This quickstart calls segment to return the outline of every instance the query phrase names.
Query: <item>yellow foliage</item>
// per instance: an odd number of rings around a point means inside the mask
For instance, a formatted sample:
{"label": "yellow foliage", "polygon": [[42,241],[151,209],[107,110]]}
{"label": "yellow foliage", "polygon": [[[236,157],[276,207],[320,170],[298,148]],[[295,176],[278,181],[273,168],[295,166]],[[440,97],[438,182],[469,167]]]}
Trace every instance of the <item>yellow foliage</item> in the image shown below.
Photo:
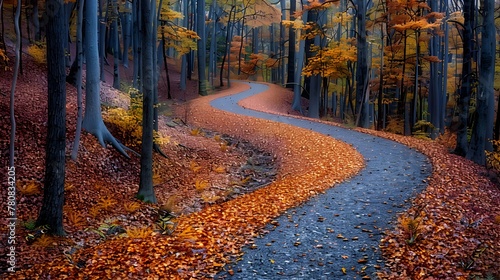
{"label": "yellow foliage", "polygon": [[500,172],[500,141],[498,140],[492,140],[493,146],[494,148],[492,152],[486,151],[487,163],[488,166],[492,168],[498,172]]}
{"label": "yellow foliage", "polygon": [[190,164],[190,168],[193,172],[197,173],[202,167],[197,163],[195,161],[191,161]]}
{"label": "yellow foliage", "polygon": [[214,171],[217,173],[222,174],[220,173],[225,173],[226,171],[225,167],[223,166],[219,166],[215,168],[214,167]]}
{"label": "yellow foliage", "polygon": [[201,196],[202,200],[206,203],[214,203],[222,197],[213,194],[209,192],[204,192]]}
{"label": "yellow foliage", "polygon": [[[136,89],[132,89],[130,93],[133,96],[130,101],[130,105],[128,110],[123,108],[109,108],[102,113],[105,121],[117,130],[114,134],[118,136],[125,145],[131,147],[140,147],[142,140],[142,117],[143,113],[142,106],[142,94],[139,94]],[[155,143],[160,145],[169,143],[171,139],[167,136],[163,136],[154,130],[153,135]]]}
{"label": "yellow foliage", "polygon": [[220,144],[220,148],[222,152],[226,152],[228,149],[228,147],[227,142],[223,142]]}
{"label": "yellow foliage", "polygon": [[402,120],[397,118],[394,118],[390,117],[386,126],[385,131],[388,132],[396,134],[403,134],[404,126],[404,124]]}
{"label": "yellow foliage", "polygon": [[195,241],[197,240],[199,235],[197,231],[191,226],[189,226],[181,232],[178,236],[181,239],[183,239],[191,241]]}
{"label": "yellow foliage", "polygon": [[203,134],[203,130],[202,132],[201,128],[195,128],[191,130],[190,133],[193,136],[202,136]]}
{"label": "yellow foliage", "polygon": [[176,195],[171,195],[164,204],[160,206],[160,210],[169,213],[176,213],[177,208],[176,205],[178,198]]}
{"label": "yellow foliage", "polygon": [[[163,35],[166,39],[164,40],[166,48],[173,48],[182,55],[197,49],[197,40],[200,39],[196,32],[174,24],[168,24],[159,26],[158,31],[160,39]],[[167,12],[162,13],[162,18],[173,15],[171,14],[173,13]]]}
{"label": "yellow foliage", "polygon": [[85,225],[85,221],[84,217],[79,214],[75,212],[70,210],[67,214],[67,218],[68,220],[72,225],[77,227]]}
{"label": "yellow foliage", "polygon": [[35,180],[34,182],[33,180],[31,181],[20,183],[17,186],[17,190],[22,194],[26,196],[36,195],[40,193],[40,190],[38,185]]}
{"label": "yellow foliage", "polygon": [[419,236],[420,236],[421,232],[420,223],[421,225],[421,218],[415,218],[406,216],[402,216],[401,218],[400,216],[400,224],[404,234],[405,234],[407,238],[406,241],[410,245],[415,243]]}
{"label": "yellow foliage", "polygon": [[100,214],[100,210],[101,210],[99,206],[98,205],[94,205],[96,206],[91,207],[89,211],[89,215],[93,218],[95,219]]}
{"label": "yellow foliage", "polygon": [[54,240],[52,237],[45,234],[44,234],[37,238],[33,245],[36,247],[42,248],[46,248],[54,246]]}
{"label": "yellow foliage", "polygon": [[143,239],[151,236],[153,232],[153,229],[150,227],[135,227],[128,229],[126,232],[126,234],[128,238],[137,239]]}
{"label": "yellow foliage", "polygon": [[303,75],[306,76],[319,75],[322,77],[329,77],[334,79],[347,77],[351,74],[347,63],[356,61],[356,49],[351,39],[344,39],[339,42],[331,42],[327,48],[321,49],[315,45],[310,48],[317,53],[315,56],[308,59],[307,64],[303,69]]}
{"label": "yellow foliage", "polygon": [[201,193],[202,192],[209,186],[209,182],[207,180],[203,180],[197,179],[195,181],[195,189],[199,192]]}
{"label": "yellow foliage", "polygon": [[392,27],[395,29],[401,32],[409,29],[412,30],[422,30],[439,28],[441,25],[441,19],[436,19],[436,21],[432,23],[430,23],[425,19],[419,19],[421,20],[411,21],[401,24],[397,24]]}
{"label": "yellow foliage", "polygon": [[135,201],[131,201],[124,204],[124,208],[128,213],[132,213],[140,209],[141,204]]}
{"label": "yellow foliage", "polygon": [[117,204],[117,202],[115,199],[108,197],[105,197],[101,198],[97,205],[98,208],[104,210],[109,210]]}
{"label": "yellow foliage", "polygon": [[68,192],[74,189],[76,187],[72,184],[65,184],[64,188],[65,192]]}
{"label": "yellow foliage", "polygon": [[496,215],[494,221],[496,224],[500,224],[500,215]]}
{"label": "yellow foliage", "polygon": [[125,145],[132,147],[140,147],[142,140],[142,102],[141,97],[142,96],[138,95],[130,99],[132,100],[128,110],[121,108],[111,108],[103,112],[103,116],[106,122],[117,128],[118,131],[114,133],[122,140]]}
{"label": "yellow foliage", "polygon": [[38,43],[28,46],[28,54],[31,55],[36,62],[41,64],[45,64],[47,63],[46,56],[46,43],[44,42],[38,42]]}
{"label": "yellow foliage", "polygon": [[0,66],[4,65],[4,71],[6,71],[10,68],[7,66],[7,62],[9,61],[9,59],[3,50],[4,49],[0,49]]}

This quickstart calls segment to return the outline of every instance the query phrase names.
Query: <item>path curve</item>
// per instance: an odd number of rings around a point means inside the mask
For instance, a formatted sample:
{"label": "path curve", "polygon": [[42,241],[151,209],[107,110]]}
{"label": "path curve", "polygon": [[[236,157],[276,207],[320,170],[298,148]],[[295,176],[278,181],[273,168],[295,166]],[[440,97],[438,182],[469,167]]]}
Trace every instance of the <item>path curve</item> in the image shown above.
{"label": "path curve", "polygon": [[[256,111],[239,106],[238,102],[268,89],[268,85],[248,82],[251,88],[240,93],[219,98],[210,102],[211,106],[224,111],[289,124],[318,132],[349,143],[365,157],[366,167],[357,175],[338,185],[321,195],[314,197],[299,207],[291,209],[275,220],[280,226],[270,225],[265,228],[270,232],[254,241],[258,249],[244,248],[244,256],[239,262],[228,267],[225,272],[219,273],[216,278],[241,279],[361,279],[364,275],[376,279],[376,272],[383,263],[378,244],[385,229],[394,229],[395,215],[409,207],[409,199],[426,187],[425,180],[431,173],[431,167],[426,157],[420,153],[401,144],[388,140],[316,121]],[[235,273],[232,277],[228,272],[229,268]]]}

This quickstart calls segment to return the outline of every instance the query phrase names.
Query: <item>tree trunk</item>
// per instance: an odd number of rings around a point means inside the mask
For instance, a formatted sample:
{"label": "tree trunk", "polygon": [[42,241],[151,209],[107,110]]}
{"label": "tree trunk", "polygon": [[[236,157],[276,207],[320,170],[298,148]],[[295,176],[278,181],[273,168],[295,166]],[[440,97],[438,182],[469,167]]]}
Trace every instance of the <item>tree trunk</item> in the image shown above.
{"label": "tree trunk", "polygon": [[97,19],[97,0],[88,0],[85,5],[85,36],[86,72],[86,96],[85,113],[82,125],[83,129],[97,137],[100,144],[104,147],[106,142],[110,143],[113,147],[123,155],[128,158],[128,156],[124,149],[124,146],[113,137],[105,125],[102,118],[100,98],[100,72],[97,31],[98,26]]}
{"label": "tree trunk", "polygon": [[141,23],[141,8],[138,1],[132,1],[132,33],[133,55],[133,87],[137,89],[141,87],[141,82],[142,78],[140,77],[141,69],[141,45],[140,41]]}
{"label": "tree trunk", "polygon": [[212,25],[211,30],[211,40],[210,44],[208,74],[211,88],[214,88],[214,80],[216,76],[217,66],[217,31],[218,19],[214,18],[216,13],[217,7],[217,1],[213,1],[213,4],[210,9],[210,17]]}
{"label": "tree trunk", "polygon": [[77,50],[76,59],[77,64],[76,79],[75,86],[77,90],[77,116],[75,138],[73,145],[71,156],[72,160],[76,161],[78,153],[80,140],[81,136],[82,122],[82,71],[83,49],[83,42],[82,44],[83,37],[82,33],[84,4],[85,0],[79,0],[78,4],[77,27],[76,25],[77,33],[77,41],[76,52]]}
{"label": "tree trunk", "polygon": [[473,128],[470,146],[467,157],[481,165],[486,165],[486,159],[485,151],[492,151],[493,129],[494,105],[494,84],[495,64],[496,38],[496,30],[494,20],[494,0],[482,0],[482,10],[484,14],[481,35],[481,43],[479,73],[479,83],[476,102],[476,120]]}
{"label": "tree trunk", "polygon": [[[185,91],[187,86],[187,80],[188,72],[187,74],[188,62],[188,58],[189,52],[182,55],[181,64],[181,72],[180,83],[180,87],[182,91]],[[181,2],[183,6],[182,8],[183,12],[183,25],[187,30],[188,28],[189,21],[188,0],[185,0]]]}
{"label": "tree trunk", "polygon": [[65,156],[66,134],[66,91],[65,54],[64,41],[67,40],[67,27],[64,14],[63,1],[54,1],[46,3],[46,9],[51,12],[53,16],[49,16],[46,28],[47,40],[47,70],[48,92],[48,111],[46,151],[44,193],[42,205],[37,221],[37,225],[47,225],[51,233],[55,235],[64,235],[63,222],[64,189],[65,179]]}
{"label": "tree trunk", "polygon": [[119,13],[118,12],[118,5],[117,0],[113,0],[112,6],[113,10],[113,15],[112,13],[113,21],[112,25],[113,27],[113,31],[110,36],[113,36],[113,40],[111,40],[113,43],[113,66],[114,70],[113,81],[113,88],[120,90],[121,87],[120,82],[120,75],[119,71],[120,57],[121,54],[119,44],[118,20]]}
{"label": "tree trunk", "polygon": [[198,91],[199,95],[203,96],[207,95],[207,90],[206,65],[206,46],[205,23],[205,0],[196,1],[197,5],[197,33],[200,37],[197,42],[197,52],[198,74]]}
{"label": "tree trunk", "polygon": [[[9,159],[8,174],[9,172],[8,188],[9,198],[13,192],[15,197],[16,188],[15,167],[15,151],[16,129],[15,106],[15,91],[19,72],[19,68],[21,51],[21,37],[19,25],[15,24],[16,43],[15,50],[15,63],[13,77],[11,87],[9,104],[10,118],[11,127],[9,145]],[[15,205],[7,204],[13,207],[14,211],[8,210],[9,218],[17,219],[17,207],[15,203],[13,204]],[[18,0],[15,16],[16,19],[20,17],[20,13],[21,5],[20,0]],[[3,10],[3,0],[0,0],[0,9]],[[13,177],[12,181],[9,179]]]}
{"label": "tree trunk", "polygon": [[[100,80],[105,82],[104,67],[107,63],[106,62],[106,38],[107,24],[106,24],[108,17],[108,8],[103,16],[102,7],[107,7],[107,2],[105,6],[100,0],[97,0],[98,10],[98,29],[97,33],[99,37],[98,38],[97,46],[99,47],[99,53],[100,69],[99,67],[100,73]],[[106,0],[101,0],[103,1],[108,1]]]}
{"label": "tree trunk", "polygon": [[357,0],[357,10],[356,14],[357,18],[357,57],[356,80],[356,112],[360,121],[358,124],[360,127],[367,128],[369,127],[369,110],[365,95],[367,91],[368,81],[368,67],[367,62],[368,50],[368,46],[366,38],[366,4],[364,0]]}
{"label": "tree trunk", "polygon": [[143,114],[141,156],[141,164],[139,190],[137,195],[139,199],[148,202],[153,203],[157,202],[153,187],[153,174],[152,170],[153,160],[153,142],[154,116],[153,101],[154,97],[153,86],[154,64],[156,63],[153,59],[153,49],[155,46],[153,43],[153,25],[154,15],[152,12],[152,5],[156,5],[156,1],[146,0],[141,0],[142,24],[141,42],[142,50],[142,74],[143,84],[142,88],[143,100]]}
{"label": "tree trunk", "polygon": [[38,0],[31,0],[30,3],[32,5],[33,11],[32,9],[31,21],[33,25],[34,31],[34,37],[35,41],[41,41],[40,25],[39,18]]}
{"label": "tree trunk", "polygon": [[[440,85],[442,81],[442,72],[439,68],[438,62],[430,62],[430,69],[429,94],[428,101],[429,105],[430,121],[433,126],[431,129],[430,138],[435,139],[439,136],[440,126],[440,116],[443,112],[443,110],[440,105],[441,105],[441,95],[443,94],[442,89]],[[436,31],[431,31],[432,36],[429,45],[430,55],[433,56],[439,57],[440,45],[440,38]],[[438,1],[434,0],[428,0],[432,12],[439,12],[437,7]],[[433,22],[436,20],[432,20],[429,22]]]}
{"label": "tree trunk", "polygon": [[462,83],[460,90],[460,96],[458,102],[459,117],[458,121],[457,144],[454,153],[462,156],[466,156],[468,149],[468,128],[469,106],[470,98],[472,87],[472,49],[474,45],[475,12],[474,0],[464,0],[464,15],[463,44]]}
{"label": "tree trunk", "polygon": [[122,59],[123,67],[128,68],[129,64],[129,60],[128,55],[130,47],[131,37],[131,32],[132,26],[131,21],[131,14],[130,10],[132,9],[132,5],[130,1],[125,1],[125,7],[126,11],[120,13],[120,16],[122,28],[122,43],[123,41]]}
{"label": "tree trunk", "polygon": [[[230,53],[231,32],[231,22],[233,14],[234,14],[235,6],[232,6],[229,12],[227,25],[226,27],[226,31],[225,52],[222,59],[219,80],[220,78],[220,86],[223,87],[223,72],[224,66],[226,62],[226,58],[228,58],[227,65],[227,73],[229,79],[230,76],[230,59],[229,61]],[[230,85],[230,80],[228,79],[228,88]]]}
{"label": "tree trunk", "polygon": [[[295,51],[296,45],[295,32],[296,32],[293,28],[289,28],[289,36],[288,53],[287,66],[288,64],[287,73],[287,78],[286,87],[288,88],[292,88],[294,87],[293,82],[294,84],[295,72],[296,68],[295,61]],[[290,1],[290,21],[294,21],[295,19],[294,14],[296,10],[296,1]]]}
{"label": "tree trunk", "polygon": [[[293,87],[294,85],[294,92],[292,104],[292,110],[298,111],[302,114],[304,114],[301,103],[302,98],[301,93],[302,89],[301,85],[302,81],[301,75],[304,63],[305,51],[305,40],[300,40],[299,45],[299,51],[297,55],[297,68],[294,74]],[[303,16],[305,22],[308,16],[308,11],[306,9]]]}

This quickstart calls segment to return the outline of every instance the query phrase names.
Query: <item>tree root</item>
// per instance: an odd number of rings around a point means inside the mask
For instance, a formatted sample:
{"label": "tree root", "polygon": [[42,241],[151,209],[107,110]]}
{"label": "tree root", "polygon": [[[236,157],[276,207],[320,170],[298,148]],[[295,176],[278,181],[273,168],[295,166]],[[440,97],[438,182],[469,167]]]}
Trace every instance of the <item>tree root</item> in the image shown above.
{"label": "tree root", "polygon": [[[101,145],[101,146],[106,147],[106,143],[108,143],[122,155],[128,159],[130,159],[130,157],[125,150],[133,151],[131,149],[125,146],[116,139],[109,131],[102,120],[97,120],[97,123],[91,122],[90,123],[84,119],[82,127],[89,133],[95,136]],[[134,151],[136,155],[137,153]]]}
{"label": "tree root", "polygon": [[153,151],[157,153],[166,158],[170,158],[162,151],[161,147],[158,144],[154,143],[153,146]]}

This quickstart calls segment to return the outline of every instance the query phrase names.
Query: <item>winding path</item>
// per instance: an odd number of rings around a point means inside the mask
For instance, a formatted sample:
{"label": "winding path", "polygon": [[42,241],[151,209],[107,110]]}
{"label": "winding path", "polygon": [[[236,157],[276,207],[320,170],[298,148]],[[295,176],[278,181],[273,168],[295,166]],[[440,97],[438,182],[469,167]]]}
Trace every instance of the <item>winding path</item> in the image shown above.
{"label": "winding path", "polygon": [[264,91],[268,88],[265,84],[249,83],[250,89],[243,92],[213,100],[210,104],[215,108],[234,113],[288,124],[319,132],[352,144],[365,158],[366,166],[358,175],[313,198],[299,207],[290,209],[276,220],[279,226],[269,225],[266,229],[270,232],[254,241],[258,249],[245,248],[242,260],[232,266],[233,276],[226,272],[221,273],[215,278],[242,279],[360,279],[364,276],[375,279],[377,269],[384,265],[377,245],[384,231],[392,228],[397,213],[409,206],[409,199],[425,187],[425,180],[431,173],[431,167],[425,156],[399,143],[335,126],[309,120],[260,112],[244,108],[238,105],[238,101]]}

